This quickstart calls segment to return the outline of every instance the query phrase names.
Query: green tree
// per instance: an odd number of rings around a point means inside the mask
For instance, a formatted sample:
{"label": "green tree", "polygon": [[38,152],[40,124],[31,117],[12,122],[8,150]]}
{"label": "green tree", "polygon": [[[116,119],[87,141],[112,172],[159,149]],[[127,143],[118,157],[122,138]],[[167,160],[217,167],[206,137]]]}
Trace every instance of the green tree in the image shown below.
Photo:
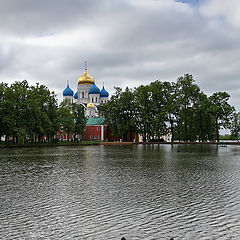
{"label": "green tree", "polygon": [[6,131],[5,127],[6,127],[4,123],[5,106],[5,93],[7,86],[8,85],[4,83],[0,83],[0,144],[1,142],[1,136],[3,136]]}
{"label": "green tree", "polygon": [[178,80],[176,86],[177,89],[176,100],[178,111],[175,112],[179,114],[176,116],[177,120],[178,128],[178,134],[179,140],[184,140],[185,142],[189,141],[193,141],[196,140],[195,124],[193,120],[194,113],[194,109],[193,107],[196,102],[197,102],[200,92],[200,88],[193,82],[195,82],[192,75],[186,74],[183,76],[178,78]]}
{"label": "green tree", "polygon": [[84,128],[86,125],[87,118],[85,116],[85,110],[83,106],[75,103],[73,103],[72,106],[72,110],[74,121],[74,141],[75,143],[77,139],[77,135],[82,135]]}
{"label": "green tree", "polygon": [[232,137],[237,139],[237,141],[239,141],[240,127],[240,112],[236,113],[235,111],[233,114],[233,118],[232,120],[230,130],[231,128],[231,135]]}
{"label": "green tree", "polygon": [[71,105],[69,105],[69,103],[68,99],[65,99],[61,104],[58,110],[59,114],[59,121],[61,126],[67,134],[67,140],[69,141],[70,132],[71,134],[74,130],[74,116],[72,112]]}
{"label": "green tree", "polygon": [[209,110],[213,117],[215,122],[215,129],[216,139],[218,143],[219,141],[219,131],[221,127],[223,128],[227,128],[230,127],[230,123],[232,118],[232,115],[234,111],[234,107],[229,104],[228,101],[230,97],[230,96],[228,93],[224,92],[219,92],[215,93],[211,96],[209,98],[211,105]]}
{"label": "green tree", "polygon": [[[21,82],[16,82],[11,85],[6,91],[6,107],[10,109],[6,109],[7,114],[6,115],[6,123],[9,125],[7,126],[12,128],[12,129],[7,131],[13,138],[16,143],[22,142],[26,140],[27,134],[27,125],[29,113],[28,110],[28,103],[27,99],[29,88],[29,86],[26,80],[25,80]],[[8,112],[11,111],[11,113]]]}
{"label": "green tree", "polygon": [[35,139],[35,141],[41,142],[44,136],[46,136],[48,141],[53,140],[55,134],[59,128],[58,115],[58,110],[56,98],[55,94],[49,90],[45,85],[39,85],[37,82],[36,86],[31,86],[29,91],[28,98],[28,104],[30,114],[28,124],[28,133],[32,140]]}
{"label": "green tree", "polygon": [[132,90],[128,88],[123,92],[121,88],[115,88],[116,90],[115,94],[113,94],[111,98],[107,103],[100,107],[100,112],[105,118],[108,123],[111,130],[112,130],[113,134],[119,137],[123,137],[123,140],[126,141],[128,133],[130,133],[130,139],[132,142],[133,138],[133,134],[136,130],[135,106],[134,101],[134,95]]}
{"label": "green tree", "polygon": [[168,120],[167,118],[167,114],[165,106],[166,104],[164,93],[164,83],[159,81],[155,81],[150,84],[150,88],[151,94],[150,93],[152,105],[152,117],[151,115],[152,121],[152,130],[150,134],[153,139],[157,138],[159,142],[161,136],[165,135],[167,132],[167,124],[166,124]]}
{"label": "green tree", "polygon": [[134,113],[136,120],[136,125],[138,134],[139,132],[143,137],[143,142],[146,142],[147,138],[149,141],[152,130],[153,132],[152,122],[153,124],[154,111],[154,107],[152,98],[152,94],[150,86],[143,86],[143,85],[139,87],[134,91],[134,100],[136,108],[135,109]]}

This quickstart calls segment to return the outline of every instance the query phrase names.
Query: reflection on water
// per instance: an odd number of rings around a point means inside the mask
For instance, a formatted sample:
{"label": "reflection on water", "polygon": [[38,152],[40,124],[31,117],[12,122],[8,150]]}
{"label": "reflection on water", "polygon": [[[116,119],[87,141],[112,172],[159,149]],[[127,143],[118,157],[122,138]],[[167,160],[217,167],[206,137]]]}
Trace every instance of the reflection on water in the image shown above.
{"label": "reflection on water", "polygon": [[223,148],[214,146],[182,145],[171,146],[165,145],[137,145],[135,146],[101,146],[16,149],[0,149],[0,239],[115,239],[119,239],[123,236],[130,240],[137,239],[168,239],[172,236],[176,239],[240,239],[240,161],[239,157],[240,146],[230,146]]}

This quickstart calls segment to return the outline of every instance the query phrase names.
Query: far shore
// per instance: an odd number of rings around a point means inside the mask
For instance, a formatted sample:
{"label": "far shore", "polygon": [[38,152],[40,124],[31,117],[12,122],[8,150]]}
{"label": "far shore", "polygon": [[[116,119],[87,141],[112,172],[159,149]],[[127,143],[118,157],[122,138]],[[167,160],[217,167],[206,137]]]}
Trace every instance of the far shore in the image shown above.
{"label": "far shore", "polygon": [[120,146],[135,145],[139,144],[140,145],[151,145],[155,144],[162,145],[218,145],[222,146],[231,145],[240,145],[240,142],[234,141],[229,141],[231,140],[227,141],[213,142],[177,142],[177,141],[172,143],[170,142],[140,142],[136,143],[132,142],[108,142],[94,141],[90,141],[72,142],[68,142],[48,143],[24,143],[26,144],[9,143],[7,144],[3,142],[0,144],[0,148],[16,148],[37,147],[49,147],[70,146],[90,146],[94,145],[115,146]]}

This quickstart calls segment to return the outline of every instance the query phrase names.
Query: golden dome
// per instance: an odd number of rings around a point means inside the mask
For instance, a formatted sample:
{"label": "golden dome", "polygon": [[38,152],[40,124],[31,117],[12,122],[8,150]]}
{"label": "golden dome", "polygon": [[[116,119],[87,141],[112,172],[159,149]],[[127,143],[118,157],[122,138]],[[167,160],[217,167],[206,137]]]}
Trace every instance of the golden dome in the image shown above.
{"label": "golden dome", "polygon": [[83,75],[78,78],[78,84],[94,84],[94,78],[87,73],[87,66],[85,62],[85,70]]}
{"label": "golden dome", "polygon": [[91,102],[90,101],[87,105],[88,109],[89,107],[94,108],[96,106]]}

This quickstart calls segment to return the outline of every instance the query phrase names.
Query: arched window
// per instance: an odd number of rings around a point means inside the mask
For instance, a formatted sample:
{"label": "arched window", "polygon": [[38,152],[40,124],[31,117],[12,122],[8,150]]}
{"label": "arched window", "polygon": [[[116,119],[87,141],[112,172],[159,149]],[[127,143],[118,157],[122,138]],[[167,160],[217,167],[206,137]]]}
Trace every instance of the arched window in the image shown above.
{"label": "arched window", "polygon": [[82,92],[82,98],[84,98],[84,92]]}
{"label": "arched window", "polygon": [[92,97],[92,102],[94,102],[94,97]]}
{"label": "arched window", "polygon": [[96,96],[96,102],[98,102],[98,98]]}

